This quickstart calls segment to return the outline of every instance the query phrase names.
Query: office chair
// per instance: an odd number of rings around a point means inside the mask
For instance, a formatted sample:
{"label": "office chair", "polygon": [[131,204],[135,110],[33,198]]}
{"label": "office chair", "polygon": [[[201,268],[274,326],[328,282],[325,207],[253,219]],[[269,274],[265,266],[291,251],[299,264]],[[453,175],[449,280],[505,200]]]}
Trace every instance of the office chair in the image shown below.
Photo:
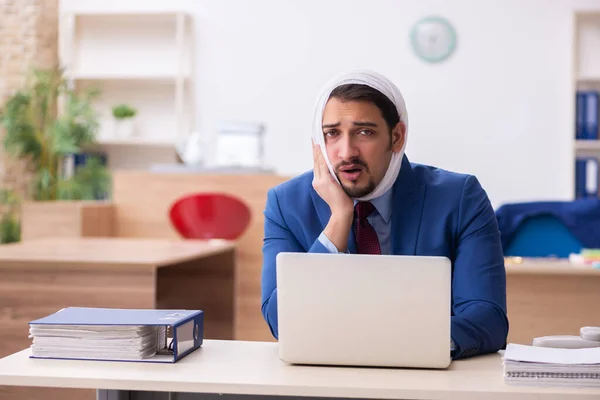
{"label": "office chair", "polygon": [[178,198],[171,206],[169,212],[170,221],[175,229],[185,239],[218,239],[235,240],[243,234],[249,225],[251,217],[251,212],[248,206],[239,198],[223,193],[197,193]]}
{"label": "office chair", "polygon": [[551,257],[568,258],[569,254],[574,253],[579,253],[583,247],[581,243],[567,228],[563,223],[553,216],[547,215],[542,215],[529,217],[520,225],[505,252],[505,256],[536,257]]}
{"label": "office chair", "polygon": [[553,257],[566,258],[572,253],[579,253],[583,248],[593,249],[600,248],[600,198],[583,198],[570,201],[539,201],[505,204],[499,207],[495,212],[501,234],[502,246],[505,256],[538,257]]}

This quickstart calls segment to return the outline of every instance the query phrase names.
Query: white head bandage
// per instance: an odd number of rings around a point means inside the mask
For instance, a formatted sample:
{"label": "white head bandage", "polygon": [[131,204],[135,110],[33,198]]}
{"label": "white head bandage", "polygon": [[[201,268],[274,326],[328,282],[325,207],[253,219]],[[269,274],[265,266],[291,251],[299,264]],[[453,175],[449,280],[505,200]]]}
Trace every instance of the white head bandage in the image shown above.
{"label": "white head bandage", "polygon": [[[401,120],[406,126],[406,136],[408,135],[408,116],[403,97],[399,90],[392,82],[382,75],[376,72],[365,70],[357,70],[342,73],[334,77],[327,82],[323,88],[318,98],[315,108],[313,130],[313,140],[319,145],[330,172],[336,181],[340,183],[336,175],[333,167],[327,156],[322,125],[323,112],[331,93],[336,87],[348,84],[363,84],[378,90],[392,101],[396,107]],[[380,196],[389,190],[393,185],[399,173],[403,157],[407,142],[407,136],[405,137],[402,149],[398,152],[393,153],[389,166],[383,179],[371,193],[355,200],[366,201],[371,200]]]}

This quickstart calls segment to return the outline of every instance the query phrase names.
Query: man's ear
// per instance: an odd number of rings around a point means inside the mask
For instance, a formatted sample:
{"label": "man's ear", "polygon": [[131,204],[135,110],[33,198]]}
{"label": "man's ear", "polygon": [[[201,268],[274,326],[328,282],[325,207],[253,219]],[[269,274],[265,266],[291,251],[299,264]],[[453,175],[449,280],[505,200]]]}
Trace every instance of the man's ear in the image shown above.
{"label": "man's ear", "polygon": [[396,125],[392,131],[392,151],[395,153],[399,152],[403,147],[405,141],[406,135],[406,125],[401,121],[396,124]]}

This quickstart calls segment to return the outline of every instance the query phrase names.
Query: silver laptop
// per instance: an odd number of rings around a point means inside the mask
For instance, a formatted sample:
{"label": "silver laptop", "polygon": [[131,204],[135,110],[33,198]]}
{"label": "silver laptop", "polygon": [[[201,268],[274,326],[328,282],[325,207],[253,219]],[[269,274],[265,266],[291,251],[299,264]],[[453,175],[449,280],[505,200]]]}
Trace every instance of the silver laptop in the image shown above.
{"label": "silver laptop", "polygon": [[299,364],[431,368],[447,368],[451,362],[451,262],[445,257],[296,253],[279,253],[276,260],[278,299],[279,356],[285,362]]}

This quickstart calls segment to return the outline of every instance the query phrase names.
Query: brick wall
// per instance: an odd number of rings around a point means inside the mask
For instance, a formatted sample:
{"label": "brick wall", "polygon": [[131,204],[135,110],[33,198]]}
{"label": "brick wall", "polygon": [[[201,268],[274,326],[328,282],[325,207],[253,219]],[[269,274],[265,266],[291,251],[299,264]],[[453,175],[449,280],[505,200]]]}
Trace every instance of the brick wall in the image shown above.
{"label": "brick wall", "polygon": [[[55,64],[58,58],[58,0],[0,0],[0,110],[9,96],[23,84],[27,73],[33,67],[49,67]],[[8,158],[0,145],[0,187],[12,188],[21,194],[25,194],[29,178],[24,164]],[[0,126],[0,137],[5,133]]]}

